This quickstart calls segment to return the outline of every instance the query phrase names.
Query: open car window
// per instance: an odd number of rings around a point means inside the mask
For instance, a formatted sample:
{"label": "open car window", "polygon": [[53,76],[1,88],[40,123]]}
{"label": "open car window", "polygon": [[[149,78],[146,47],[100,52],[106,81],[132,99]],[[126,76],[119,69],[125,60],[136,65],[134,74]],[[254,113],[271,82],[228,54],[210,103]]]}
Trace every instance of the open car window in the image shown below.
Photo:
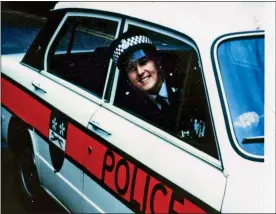
{"label": "open car window", "polygon": [[198,55],[195,49],[187,43],[166,34],[154,31],[133,25],[129,25],[129,29],[139,32],[144,32],[153,42],[157,48],[157,59],[156,65],[160,74],[165,81],[169,96],[170,112],[166,115],[154,110],[155,106],[153,100],[145,93],[133,86],[128,77],[122,70],[119,73],[117,88],[114,101],[114,105],[147,122],[170,134],[188,144],[200,150],[217,159],[219,158],[211,116],[209,109],[208,101],[205,89],[202,71],[198,63]]}

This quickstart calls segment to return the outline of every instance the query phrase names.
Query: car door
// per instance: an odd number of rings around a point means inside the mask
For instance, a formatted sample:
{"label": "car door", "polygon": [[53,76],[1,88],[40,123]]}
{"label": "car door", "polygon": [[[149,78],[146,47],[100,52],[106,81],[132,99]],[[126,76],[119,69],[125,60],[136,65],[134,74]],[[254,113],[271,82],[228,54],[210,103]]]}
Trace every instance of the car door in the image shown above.
{"label": "car door", "polygon": [[100,16],[96,14],[67,12],[63,18],[48,45],[46,51],[44,65],[44,69],[39,77],[35,79],[32,83],[37,92],[38,96],[44,101],[51,110],[49,125],[47,136],[37,133],[39,148],[40,167],[43,185],[49,193],[55,197],[68,209],[73,212],[82,212],[83,197],[83,175],[82,164],[83,166],[84,148],[82,134],[85,130],[91,117],[97,110],[103,102],[106,80],[110,66],[110,61],[106,54],[108,46],[116,36],[119,28],[119,20],[110,17]]}
{"label": "car door", "polygon": [[[118,70],[114,70],[114,80],[111,92],[100,110],[93,114],[89,126],[92,138],[85,140],[85,145],[92,152],[85,154],[84,194],[87,198],[84,207],[84,212],[90,212],[91,204],[96,204],[104,212],[154,212],[158,213],[211,212],[220,211],[222,204],[227,178],[223,173],[223,167],[217,142],[207,93],[200,63],[199,53],[194,42],[180,35],[161,28],[130,20],[126,20],[124,30],[131,29],[141,31],[150,36],[157,48],[163,67],[167,72],[169,81],[176,83],[175,91],[180,90],[181,94],[180,102],[175,123],[175,128],[180,131],[177,135],[164,130],[161,124],[154,124],[150,119],[136,113],[122,101],[129,96],[134,96],[128,81]],[[182,128],[183,124],[191,122],[193,127],[200,121],[205,124],[200,137],[194,136],[186,129]]]}

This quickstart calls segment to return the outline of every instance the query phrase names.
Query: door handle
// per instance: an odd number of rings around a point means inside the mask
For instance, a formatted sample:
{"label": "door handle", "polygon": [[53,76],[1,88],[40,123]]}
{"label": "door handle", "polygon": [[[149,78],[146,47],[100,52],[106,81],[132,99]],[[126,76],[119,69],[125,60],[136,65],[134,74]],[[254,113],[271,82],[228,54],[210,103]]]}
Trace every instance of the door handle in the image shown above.
{"label": "door handle", "polygon": [[88,123],[91,124],[93,128],[98,129],[104,132],[108,135],[111,135],[111,132],[105,128],[101,127],[102,126],[98,123],[100,122],[95,121],[92,121]]}
{"label": "door handle", "polygon": [[40,90],[44,93],[47,93],[47,91],[40,85],[41,84],[35,81],[33,81],[32,84],[34,86],[35,90]]}

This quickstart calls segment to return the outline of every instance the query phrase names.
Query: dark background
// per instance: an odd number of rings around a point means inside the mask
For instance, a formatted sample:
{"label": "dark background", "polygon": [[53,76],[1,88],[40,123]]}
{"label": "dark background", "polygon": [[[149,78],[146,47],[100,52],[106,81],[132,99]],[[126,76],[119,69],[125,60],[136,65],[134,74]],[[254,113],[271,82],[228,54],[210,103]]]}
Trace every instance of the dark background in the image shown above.
{"label": "dark background", "polygon": [[48,12],[52,9],[53,9],[57,1],[49,1],[47,2],[43,1],[39,2],[21,1],[15,1],[11,2],[1,2],[1,10],[13,10],[27,13],[39,16],[46,17]]}
{"label": "dark background", "polygon": [[48,2],[1,2],[1,55],[9,54],[24,53],[26,52],[43,25],[47,19],[48,14],[50,10],[54,8],[56,1],[52,1]]}
{"label": "dark background", "polygon": [[[49,11],[54,8],[54,7],[57,2],[1,2],[1,54],[24,53],[32,42],[44,22],[42,20],[46,18]],[[19,187],[17,180],[15,179],[17,171],[16,159],[11,153],[8,148],[7,142],[4,142],[1,138],[1,213],[31,213],[21,203],[18,191]],[[45,194],[43,204],[37,212],[42,213],[64,213],[64,209],[51,198]],[[38,17],[38,19],[30,17],[29,14]]]}

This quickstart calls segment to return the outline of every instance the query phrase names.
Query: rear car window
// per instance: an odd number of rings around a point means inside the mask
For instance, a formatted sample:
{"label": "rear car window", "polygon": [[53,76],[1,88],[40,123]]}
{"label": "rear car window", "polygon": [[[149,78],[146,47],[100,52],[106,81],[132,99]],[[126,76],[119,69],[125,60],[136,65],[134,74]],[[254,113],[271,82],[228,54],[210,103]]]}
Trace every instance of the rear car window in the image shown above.
{"label": "rear car window", "polygon": [[47,62],[47,72],[48,72],[87,91],[100,98],[102,97],[110,61],[110,57],[108,51],[109,46],[115,38],[118,27],[118,21],[112,20],[107,18],[76,16],[68,16],[60,30],[57,36],[52,43],[48,53]]}

